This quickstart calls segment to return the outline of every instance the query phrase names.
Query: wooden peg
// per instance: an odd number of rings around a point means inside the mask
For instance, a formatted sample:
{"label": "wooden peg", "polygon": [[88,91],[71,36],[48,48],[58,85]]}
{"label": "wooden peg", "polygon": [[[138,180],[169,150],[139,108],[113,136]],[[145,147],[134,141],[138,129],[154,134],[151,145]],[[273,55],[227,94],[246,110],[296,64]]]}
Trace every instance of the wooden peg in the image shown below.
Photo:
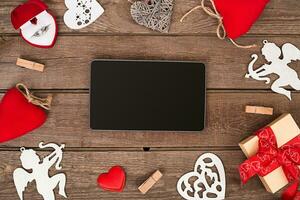
{"label": "wooden peg", "polygon": [[254,106],[246,106],[245,111],[247,113],[259,114],[268,115],[273,115],[273,108],[268,107]]}
{"label": "wooden peg", "polygon": [[152,174],[143,184],[138,187],[138,188],[142,194],[146,194],[154,185],[156,183],[160,180],[163,175],[162,174],[158,169],[157,171]]}
{"label": "wooden peg", "polygon": [[33,70],[39,71],[42,72],[44,71],[44,65],[39,63],[34,62],[27,60],[19,58],[18,57],[16,64],[18,66]]}

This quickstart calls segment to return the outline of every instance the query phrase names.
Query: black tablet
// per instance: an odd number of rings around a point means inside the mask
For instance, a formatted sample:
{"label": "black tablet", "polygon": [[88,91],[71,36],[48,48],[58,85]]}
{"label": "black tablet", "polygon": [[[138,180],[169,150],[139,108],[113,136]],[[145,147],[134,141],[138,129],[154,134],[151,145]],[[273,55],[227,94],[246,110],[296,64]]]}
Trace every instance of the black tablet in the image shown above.
{"label": "black tablet", "polygon": [[195,62],[177,62],[155,61],[100,60],[96,60],[91,63],[90,113],[90,128],[98,130],[143,130],[166,131],[199,131],[204,128],[205,120],[205,68],[204,64]]}

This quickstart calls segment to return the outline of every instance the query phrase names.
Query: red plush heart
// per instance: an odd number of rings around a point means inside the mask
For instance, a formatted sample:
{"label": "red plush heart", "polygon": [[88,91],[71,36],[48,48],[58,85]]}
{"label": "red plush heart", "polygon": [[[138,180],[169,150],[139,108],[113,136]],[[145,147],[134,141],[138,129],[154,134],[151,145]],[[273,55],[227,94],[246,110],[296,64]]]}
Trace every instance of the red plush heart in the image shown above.
{"label": "red plush heart", "polygon": [[223,24],[226,31],[228,38],[235,39],[248,32],[251,27],[260,16],[269,0],[213,0],[217,10],[223,18]]}
{"label": "red plush heart", "polygon": [[126,176],[124,170],[119,166],[115,166],[111,168],[108,173],[104,173],[100,175],[99,176],[97,181],[99,185],[102,189],[114,192],[122,192],[124,188],[126,180]]}
{"label": "red plush heart", "polygon": [[46,121],[47,115],[43,109],[35,105],[31,104],[17,88],[13,88],[8,90],[2,100],[0,104],[0,143],[19,137],[39,127]]}

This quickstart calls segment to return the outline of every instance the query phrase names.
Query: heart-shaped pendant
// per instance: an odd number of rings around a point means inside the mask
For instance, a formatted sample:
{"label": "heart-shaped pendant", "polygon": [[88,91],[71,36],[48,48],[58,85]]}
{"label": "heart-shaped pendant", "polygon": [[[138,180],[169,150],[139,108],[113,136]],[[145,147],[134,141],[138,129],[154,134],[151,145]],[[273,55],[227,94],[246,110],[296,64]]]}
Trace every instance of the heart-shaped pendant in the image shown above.
{"label": "heart-shaped pendant", "polygon": [[[224,167],[221,161],[215,154],[210,153],[206,153],[201,155],[196,162],[195,166],[193,171],[187,173],[180,178],[177,183],[177,191],[184,199],[189,200],[221,200],[225,199],[225,190],[226,185],[225,172]],[[190,183],[193,181],[193,184]]]}
{"label": "heart-shaped pendant", "polygon": [[101,5],[96,1],[98,0],[65,0],[65,4],[68,9],[65,13],[64,16],[64,21],[67,26],[72,29],[80,29],[85,27],[91,24],[92,23],[103,14],[104,10]]}
{"label": "heart-shaped pendant", "polygon": [[105,190],[115,192],[122,192],[125,186],[126,178],[125,172],[124,171],[122,167],[118,166],[115,166],[111,168],[108,173],[106,173],[100,174],[97,181],[100,187]]}
{"label": "heart-shaped pendant", "polygon": [[153,30],[160,31],[158,32],[166,33],[169,31],[173,9],[173,0],[147,0],[143,1],[138,1],[134,2],[131,6],[131,15],[134,20],[137,23]]}
{"label": "heart-shaped pendant", "polygon": [[14,87],[6,92],[0,104],[0,143],[14,139],[23,135],[41,126],[47,120],[47,116],[44,110],[38,106],[31,103],[25,97],[18,88]]}

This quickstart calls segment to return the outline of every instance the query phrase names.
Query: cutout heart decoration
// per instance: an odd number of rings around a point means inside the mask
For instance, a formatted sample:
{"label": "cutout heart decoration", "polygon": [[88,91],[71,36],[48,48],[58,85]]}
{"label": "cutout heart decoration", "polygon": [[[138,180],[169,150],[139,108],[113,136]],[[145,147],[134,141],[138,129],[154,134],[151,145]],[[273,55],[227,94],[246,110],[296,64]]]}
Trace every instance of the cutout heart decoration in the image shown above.
{"label": "cutout heart decoration", "polygon": [[173,9],[173,0],[146,0],[142,1],[137,1],[132,4],[130,12],[132,17],[135,22],[146,27],[163,33],[167,33],[169,31]]}
{"label": "cutout heart decoration", "polygon": [[[50,105],[49,99],[43,99],[35,97],[29,93],[28,89],[22,84],[18,84],[17,86],[7,91],[0,103],[0,143],[8,141],[19,137],[41,126],[47,120],[47,116],[44,110],[36,104],[40,104],[45,108],[49,108],[46,106]],[[29,98],[32,98],[30,103]],[[23,89],[27,91],[23,92]]]}
{"label": "cutout heart decoration", "polygon": [[92,23],[103,14],[104,10],[102,6],[96,1],[98,0],[65,0],[65,4],[68,9],[65,13],[64,16],[64,21],[66,25],[67,26],[72,29],[81,29],[91,24]]}
{"label": "cutout heart decoration", "polygon": [[106,173],[100,174],[97,180],[98,184],[102,189],[113,192],[122,192],[125,186],[126,178],[125,172],[122,167],[118,166],[115,166],[111,168],[108,173]]}
{"label": "cutout heart decoration", "polygon": [[19,6],[12,11],[11,16],[11,21],[15,29],[20,29],[20,34],[23,39],[28,43],[33,46],[41,48],[49,48],[53,47],[57,38],[58,29],[55,19],[51,14],[47,12],[47,5],[39,0],[30,0]]}
{"label": "cutout heart decoration", "polygon": [[223,39],[227,36],[235,46],[242,48],[251,48],[257,45],[247,45],[249,46],[238,45],[234,40],[245,34],[250,30],[252,26],[258,19],[262,13],[266,6],[270,0],[208,0],[212,4],[212,8],[205,5],[206,0],[201,0],[201,5],[195,7],[183,16],[180,21],[182,22],[184,18],[197,9],[202,9],[210,16],[218,20],[218,25],[216,33],[219,39]]}
{"label": "cutout heart decoration", "polygon": [[[196,162],[195,166],[193,171],[187,173],[180,178],[177,183],[177,191],[184,199],[189,200],[221,200],[225,199],[225,190],[226,185],[225,172],[224,167],[221,161],[215,154],[210,153],[206,153],[201,155]],[[190,183],[194,180],[193,184]]]}

